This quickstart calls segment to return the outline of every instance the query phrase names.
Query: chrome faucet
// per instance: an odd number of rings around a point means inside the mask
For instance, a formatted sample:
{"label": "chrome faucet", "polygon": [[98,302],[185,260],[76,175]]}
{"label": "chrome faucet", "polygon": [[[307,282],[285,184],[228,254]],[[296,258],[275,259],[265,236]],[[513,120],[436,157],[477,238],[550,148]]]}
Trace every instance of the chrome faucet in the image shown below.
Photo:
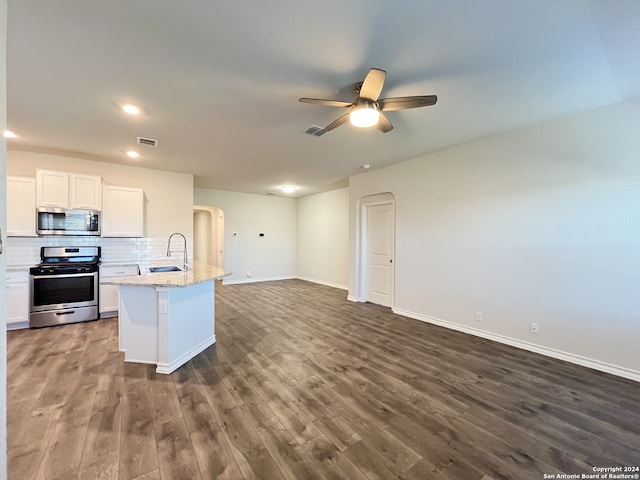
{"label": "chrome faucet", "polygon": [[170,235],[168,240],[167,249],[167,257],[171,257],[171,240],[174,235],[178,235],[182,237],[183,239],[184,245],[183,254],[184,252],[183,265],[183,270],[186,271],[188,270],[187,241],[186,238],[182,233],[176,232]]}

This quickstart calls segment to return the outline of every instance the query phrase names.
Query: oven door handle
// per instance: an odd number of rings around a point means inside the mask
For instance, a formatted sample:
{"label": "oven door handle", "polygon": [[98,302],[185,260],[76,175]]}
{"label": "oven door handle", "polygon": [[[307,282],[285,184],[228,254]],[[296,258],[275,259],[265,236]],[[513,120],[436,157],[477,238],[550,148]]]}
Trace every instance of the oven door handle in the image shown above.
{"label": "oven door handle", "polygon": [[32,279],[53,279],[58,278],[81,277],[86,277],[93,276],[97,275],[98,272],[93,272],[91,273],[77,273],[69,274],[47,275],[35,275],[31,274]]}

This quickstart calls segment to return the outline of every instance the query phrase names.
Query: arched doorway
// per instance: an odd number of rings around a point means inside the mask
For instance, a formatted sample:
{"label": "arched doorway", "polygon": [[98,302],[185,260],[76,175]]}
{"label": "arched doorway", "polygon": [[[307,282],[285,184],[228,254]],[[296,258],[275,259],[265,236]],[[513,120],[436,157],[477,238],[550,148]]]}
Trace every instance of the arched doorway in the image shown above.
{"label": "arched doorway", "polygon": [[193,210],[194,246],[194,261],[204,263],[216,266],[220,268],[224,268],[224,212],[220,209],[215,207],[195,205]]}

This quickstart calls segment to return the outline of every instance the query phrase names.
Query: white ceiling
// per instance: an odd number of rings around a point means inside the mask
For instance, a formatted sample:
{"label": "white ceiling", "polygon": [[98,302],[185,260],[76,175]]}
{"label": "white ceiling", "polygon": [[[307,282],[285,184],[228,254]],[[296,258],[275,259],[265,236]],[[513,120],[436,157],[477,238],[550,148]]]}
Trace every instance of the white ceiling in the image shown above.
{"label": "white ceiling", "polygon": [[[299,185],[297,197],[339,187],[366,162],[377,168],[492,134],[640,96],[640,2],[633,0],[431,0],[325,0],[321,2],[236,0],[113,0],[98,2],[82,0],[8,0],[8,127],[20,136],[9,142],[9,149],[37,151],[195,174],[195,186],[254,193],[274,192],[282,184]],[[382,97],[437,94],[436,106],[387,113],[396,129],[385,134],[374,129],[360,130],[347,124],[318,138],[302,133],[310,124],[326,125],[343,113],[339,109],[299,103],[299,96],[353,100],[353,84],[362,80],[371,66],[388,71]],[[122,113],[120,105],[130,102],[139,105],[144,113],[135,119]],[[138,135],[159,140],[158,149],[134,145]],[[128,159],[123,152],[136,146],[142,155],[138,160]]]}

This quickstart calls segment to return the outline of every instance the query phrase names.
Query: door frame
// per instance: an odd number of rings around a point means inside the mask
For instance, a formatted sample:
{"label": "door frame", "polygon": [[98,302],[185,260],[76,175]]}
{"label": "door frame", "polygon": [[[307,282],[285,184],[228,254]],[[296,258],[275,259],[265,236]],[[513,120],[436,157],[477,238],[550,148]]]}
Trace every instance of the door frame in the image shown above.
{"label": "door frame", "polygon": [[392,221],[392,257],[391,278],[390,307],[393,309],[395,305],[395,282],[396,250],[396,225],[395,198],[393,194],[389,192],[362,197],[359,201],[358,215],[359,227],[357,230],[357,248],[356,289],[357,295],[356,302],[367,302],[368,270],[368,224],[367,220],[369,207],[384,205],[391,205]]}
{"label": "door frame", "polygon": [[[225,256],[224,233],[224,211],[218,207],[201,205],[193,205],[193,216],[197,213],[204,212],[210,216],[211,227],[208,233],[209,240],[213,241],[214,233],[216,236],[215,240],[218,247],[215,252],[211,250],[211,245],[208,245],[210,261],[215,262],[219,268],[224,268]],[[195,244],[197,240],[195,233],[195,224],[194,226],[193,244],[194,255],[195,257]]]}

